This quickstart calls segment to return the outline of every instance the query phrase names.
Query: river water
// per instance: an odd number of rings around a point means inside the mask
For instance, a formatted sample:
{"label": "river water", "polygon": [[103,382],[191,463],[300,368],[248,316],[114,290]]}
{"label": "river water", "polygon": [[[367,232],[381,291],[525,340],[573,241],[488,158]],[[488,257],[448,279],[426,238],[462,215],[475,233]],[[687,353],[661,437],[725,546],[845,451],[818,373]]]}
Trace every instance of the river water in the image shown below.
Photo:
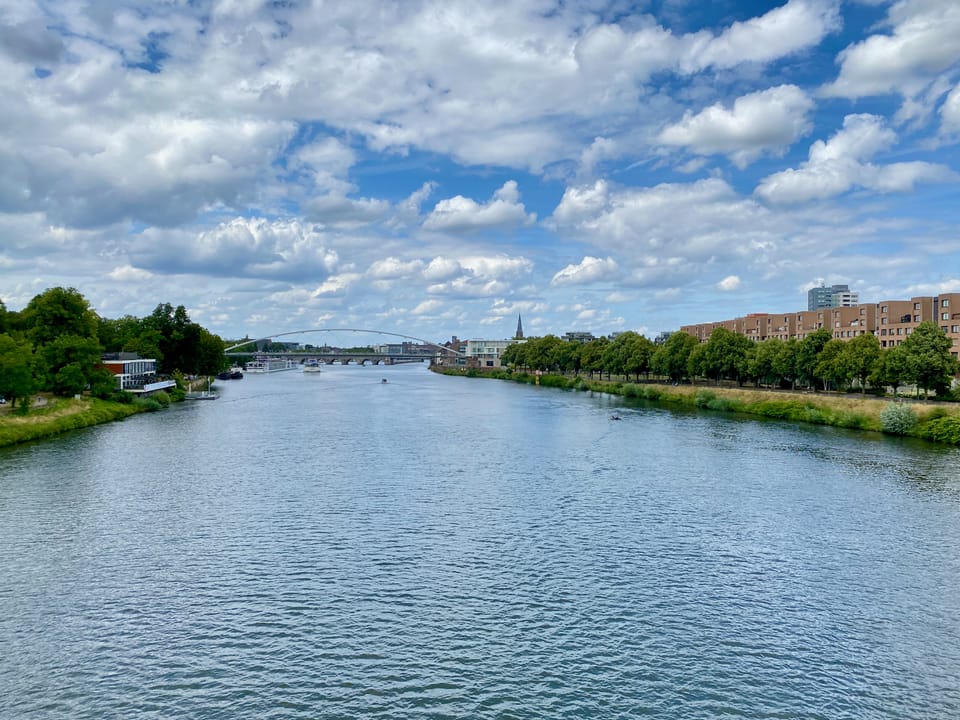
{"label": "river water", "polygon": [[219,401],[195,402],[0,453],[0,718],[859,718],[960,718],[960,454],[957,450],[841,431],[669,410],[606,396],[431,374],[424,366],[336,367],[311,375],[289,372],[222,383]]}

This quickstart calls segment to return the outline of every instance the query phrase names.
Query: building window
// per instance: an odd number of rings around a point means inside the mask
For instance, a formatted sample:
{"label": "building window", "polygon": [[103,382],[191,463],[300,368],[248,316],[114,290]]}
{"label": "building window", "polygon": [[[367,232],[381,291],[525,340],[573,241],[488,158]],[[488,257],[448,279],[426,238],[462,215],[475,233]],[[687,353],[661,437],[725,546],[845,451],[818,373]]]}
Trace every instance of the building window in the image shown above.
{"label": "building window", "polygon": [[951,320],[950,313],[946,312],[948,313],[942,313],[941,319],[944,320]]}
{"label": "building window", "polygon": [[947,298],[941,300],[941,307],[949,307],[949,299],[945,299]]}
{"label": "building window", "polygon": [[905,333],[906,335],[910,335],[912,331],[912,328],[908,327],[907,329],[906,327]]}
{"label": "building window", "polygon": [[887,319],[888,318],[885,317],[881,318],[881,323],[882,325],[886,325],[887,323]]}
{"label": "building window", "polygon": [[941,330],[945,333],[949,332],[948,331],[948,326],[944,325],[945,326],[941,326]]}
{"label": "building window", "polygon": [[882,306],[881,307],[881,313],[887,313],[888,309],[889,308],[885,305],[884,305]]}
{"label": "building window", "polygon": [[914,310],[920,310],[921,308],[921,307],[920,303],[914,303]]}
{"label": "building window", "polygon": [[951,326],[951,331],[952,333],[956,333],[960,332],[960,326],[956,325],[952,325],[954,326]]}

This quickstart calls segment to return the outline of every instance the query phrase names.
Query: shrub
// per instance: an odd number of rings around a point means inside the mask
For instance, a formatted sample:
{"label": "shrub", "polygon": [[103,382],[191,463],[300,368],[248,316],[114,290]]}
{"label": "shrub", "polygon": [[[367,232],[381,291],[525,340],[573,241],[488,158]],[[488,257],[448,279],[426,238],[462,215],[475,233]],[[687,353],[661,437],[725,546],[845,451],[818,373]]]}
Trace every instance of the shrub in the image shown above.
{"label": "shrub", "polygon": [[929,440],[956,445],[960,445],[960,416],[950,416],[948,417],[942,417],[923,423],[914,434],[922,438]]}
{"label": "shrub", "polygon": [[154,399],[163,407],[168,407],[171,402],[171,397],[167,393],[162,391],[159,391],[150,396]]}
{"label": "shrub", "polygon": [[710,406],[710,404],[716,400],[716,394],[706,389],[700,389],[695,392],[694,405],[699,408],[706,408]]}
{"label": "shrub", "polygon": [[880,413],[882,432],[897,435],[905,435],[911,431],[917,422],[917,416],[912,407],[902,403],[888,403]]}
{"label": "shrub", "polygon": [[132,404],[141,410],[149,412],[157,411],[162,409],[161,404],[156,399],[147,397],[142,397],[140,398],[136,398]]}

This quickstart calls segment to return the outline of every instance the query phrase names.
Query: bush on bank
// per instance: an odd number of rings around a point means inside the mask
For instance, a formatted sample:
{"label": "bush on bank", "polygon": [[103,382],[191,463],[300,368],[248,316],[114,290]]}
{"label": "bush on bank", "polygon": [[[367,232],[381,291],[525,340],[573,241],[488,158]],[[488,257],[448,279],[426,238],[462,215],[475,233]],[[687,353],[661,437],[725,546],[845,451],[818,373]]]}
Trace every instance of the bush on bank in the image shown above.
{"label": "bush on bank", "polygon": [[[571,378],[558,375],[542,374],[539,379],[540,386],[612,394],[637,399],[724,412],[733,412],[780,420],[886,433],[919,438],[960,446],[960,414],[942,407],[916,409],[908,403],[885,403],[876,399],[860,399],[846,395],[778,395],[772,398],[769,392],[749,389],[698,388],[688,385],[667,385],[628,383],[594,380],[578,376]],[[440,369],[443,374],[502,379],[529,384],[537,383],[536,375],[506,370],[489,371]]]}

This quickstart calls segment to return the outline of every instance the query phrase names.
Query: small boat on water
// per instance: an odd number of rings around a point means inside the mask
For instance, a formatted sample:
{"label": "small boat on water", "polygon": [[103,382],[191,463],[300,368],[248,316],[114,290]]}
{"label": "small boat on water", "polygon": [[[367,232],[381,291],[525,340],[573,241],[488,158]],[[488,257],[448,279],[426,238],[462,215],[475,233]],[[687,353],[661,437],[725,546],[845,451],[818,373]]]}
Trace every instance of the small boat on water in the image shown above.
{"label": "small boat on water", "polygon": [[229,369],[221,372],[217,374],[217,379],[222,380],[241,379],[243,378],[243,374],[240,368],[236,366],[234,366]]}
{"label": "small boat on water", "polygon": [[321,367],[318,361],[314,360],[307,360],[303,365],[302,371],[305,373],[321,373]]}
{"label": "small boat on water", "polygon": [[388,382],[386,378],[381,378],[381,384],[386,384]]}

